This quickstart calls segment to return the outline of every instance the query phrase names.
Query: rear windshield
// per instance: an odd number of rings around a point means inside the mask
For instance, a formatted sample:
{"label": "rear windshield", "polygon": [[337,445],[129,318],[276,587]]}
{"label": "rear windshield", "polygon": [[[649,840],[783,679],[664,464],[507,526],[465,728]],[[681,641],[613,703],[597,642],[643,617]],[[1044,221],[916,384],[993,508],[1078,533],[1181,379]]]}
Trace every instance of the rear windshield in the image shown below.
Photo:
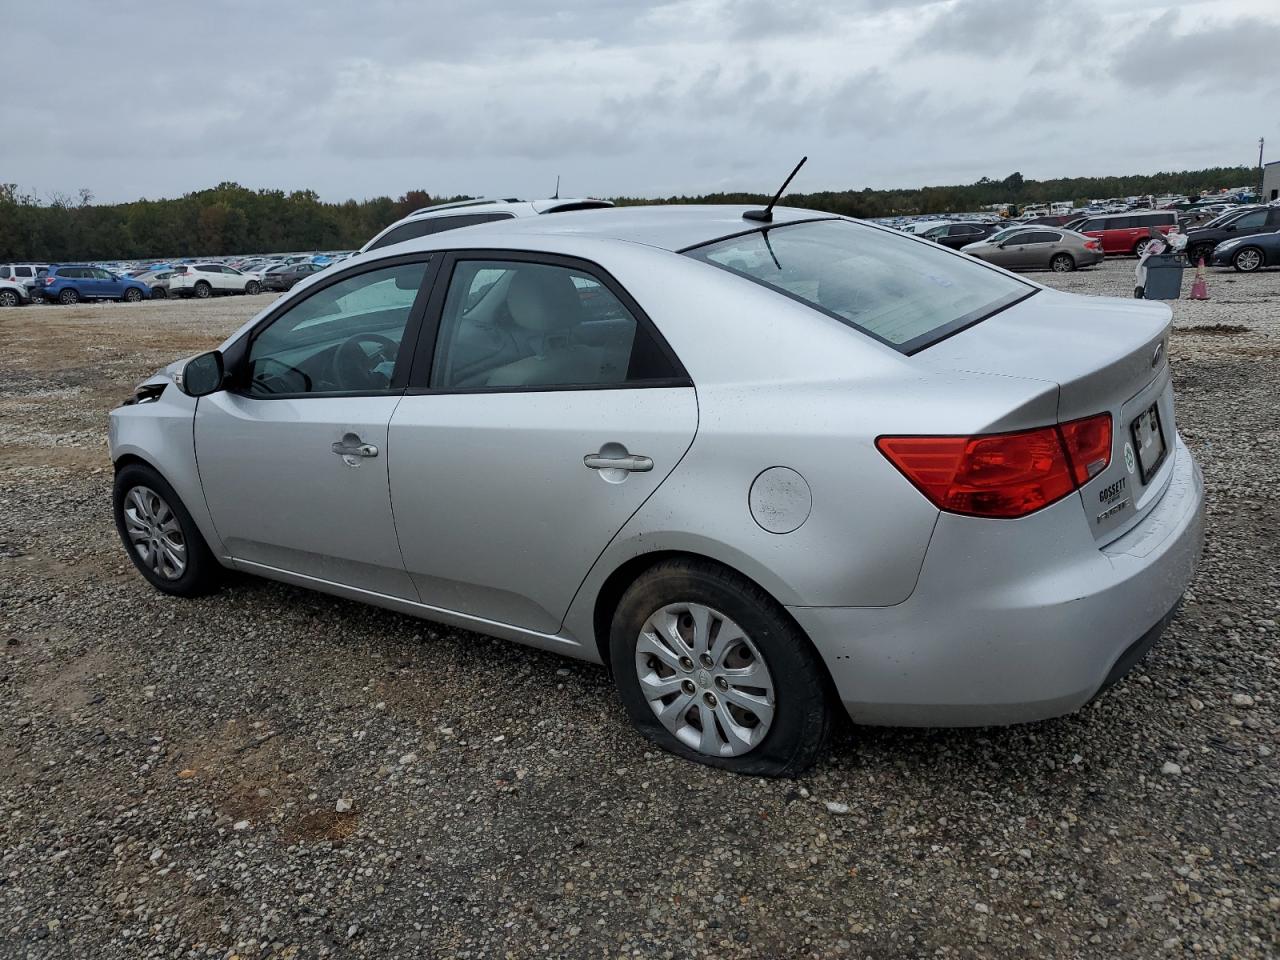
{"label": "rear windshield", "polygon": [[819,310],[907,354],[914,353],[1035,293],[1037,288],[971,259],[894,233],[843,220],[828,220],[770,227],[686,251],[689,255],[745,277]]}

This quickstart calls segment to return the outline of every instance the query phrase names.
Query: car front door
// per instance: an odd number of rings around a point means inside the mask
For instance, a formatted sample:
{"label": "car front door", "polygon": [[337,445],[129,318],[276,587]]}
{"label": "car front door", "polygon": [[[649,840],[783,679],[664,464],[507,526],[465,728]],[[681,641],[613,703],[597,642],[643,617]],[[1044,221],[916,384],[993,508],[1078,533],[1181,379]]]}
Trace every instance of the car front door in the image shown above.
{"label": "car front door", "polygon": [[403,391],[425,301],[429,263],[426,254],[368,263],[286,302],[228,351],[231,388],[199,400],[195,421],[195,447],[206,500],[218,534],[237,563],[263,574],[285,573],[403,599],[417,599],[399,552],[388,489],[387,425]]}
{"label": "car front door", "polygon": [[1031,231],[1021,231],[1011,235],[993,250],[990,259],[994,263],[1009,269],[1017,269],[1026,267],[1028,263],[1027,239],[1031,236]]}
{"label": "car front door", "polygon": [[123,296],[125,283],[118,275],[101,268],[94,268],[94,273],[98,286],[96,295],[104,298],[117,299]]}
{"label": "car front door", "polygon": [[557,633],[577,588],[609,541],[670,473],[691,444],[697,425],[697,401],[686,373],[641,309],[602,269],[579,261],[532,254],[467,252],[446,258],[434,291],[409,390],[390,422],[391,493],[406,566],[425,605],[546,635]]}

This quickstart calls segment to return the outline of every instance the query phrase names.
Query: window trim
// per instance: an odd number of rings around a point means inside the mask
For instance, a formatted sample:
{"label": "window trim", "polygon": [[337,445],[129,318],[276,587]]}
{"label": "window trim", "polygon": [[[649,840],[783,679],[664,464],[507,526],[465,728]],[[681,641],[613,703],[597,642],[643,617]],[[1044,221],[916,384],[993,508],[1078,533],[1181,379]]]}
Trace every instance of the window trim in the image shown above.
{"label": "window trim", "polygon": [[[684,366],[661,332],[627,290],[601,264],[582,258],[541,251],[478,248],[447,251],[441,259],[409,374],[405,396],[523,393],[692,387],[693,383]],[[639,329],[644,329],[677,373],[676,377],[610,384],[582,384],[462,387],[439,388],[431,386],[430,378],[441,327],[444,304],[458,262],[474,260],[489,261],[510,261],[560,267],[587,274],[608,289],[633,316]]]}
{"label": "window trim", "polygon": [[[299,296],[288,295],[240,337],[223,350],[224,363],[230,374],[227,392],[245,399],[266,401],[358,397],[377,397],[403,395],[423,327],[422,322],[442,257],[436,251],[423,251],[385,258],[352,266],[308,288]],[[410,263],[424,263],[426,267],[421,284],[411,306],[390,384],[384,390],[300,392],[263,395],[254,394],[245,389],[244,379],[248,372],[248,362],[252,345],[261,334],[285,314],[314,295],[336,284],[360,275]]]}

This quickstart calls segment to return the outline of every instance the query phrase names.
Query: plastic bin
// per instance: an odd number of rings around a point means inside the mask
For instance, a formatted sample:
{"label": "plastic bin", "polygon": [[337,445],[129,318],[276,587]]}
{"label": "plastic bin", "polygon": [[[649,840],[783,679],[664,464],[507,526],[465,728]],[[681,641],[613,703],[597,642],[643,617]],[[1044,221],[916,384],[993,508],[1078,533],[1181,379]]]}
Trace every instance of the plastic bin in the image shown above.
{"label": "plastic bin", "polygon": [[1184,263],[1175,255],[1171,253],[1151,255],[1145,262],[1147,273],[1143,297],[1152,300],[1179,300],[1184,267]]}

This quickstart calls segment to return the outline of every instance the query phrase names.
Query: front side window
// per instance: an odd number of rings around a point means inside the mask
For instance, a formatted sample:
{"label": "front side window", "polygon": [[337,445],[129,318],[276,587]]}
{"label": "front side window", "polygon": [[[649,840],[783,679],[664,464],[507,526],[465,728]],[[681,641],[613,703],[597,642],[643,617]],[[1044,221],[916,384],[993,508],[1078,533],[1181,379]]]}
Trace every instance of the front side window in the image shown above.
{"label": "front side window", "polygon": [[912,353],[1034,293],[1036,288],[964,257],[957,257],[935,247],[910,242],[887,231],[842,220],[825,220],[767,228],[693,249],[688,255],[749,279],[820,310],[905,353]]}
{"label": "front side window", "polygon": [[389,389],[404,333],[427,268],[426,261],[389,266],[355,275],[321,288],[285,310],[255,337],[249,349],[247,394],[258,397],[355,392],[382,392]]}
{"label": "front side window", "polygon": [[673,379],[678,374],[651,334],[605,283],[586,271],[558,265],[518,261],[462,260],[455,266],[445,301],[431,375],[431,388],[449,390],[611,386]]}
{"label": "front side window", "polygon": [[1267,220],[1268,211],[1264,210],[1259,210],[1246,213],[1235,220],[1233,225],[1238,228],[1252,228],[1264,226]]}

